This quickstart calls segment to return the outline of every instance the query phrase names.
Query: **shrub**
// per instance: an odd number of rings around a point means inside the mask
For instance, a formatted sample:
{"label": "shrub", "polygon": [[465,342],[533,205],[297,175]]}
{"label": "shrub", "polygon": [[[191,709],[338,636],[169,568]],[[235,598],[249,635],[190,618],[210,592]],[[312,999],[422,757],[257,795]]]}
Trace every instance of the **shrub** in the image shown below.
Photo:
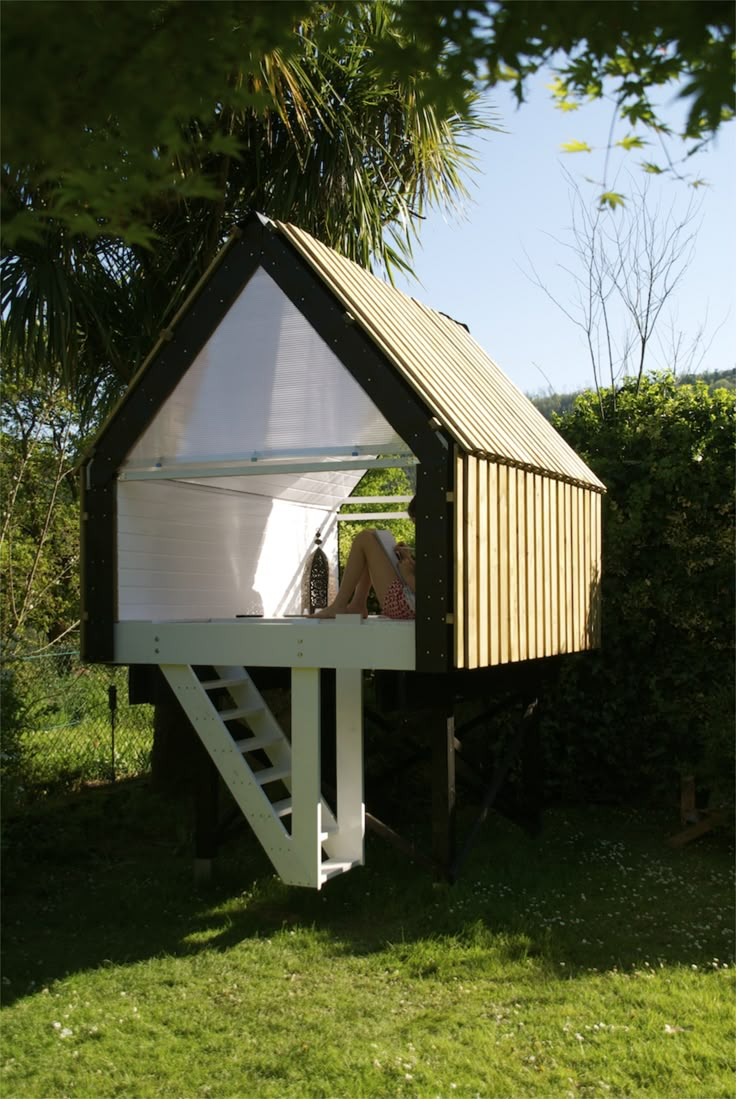
{"label": "shrub", "polygon": [[734,511],[733,460],[735,394],[724,390],[710,391],[704,382],[680,387],[672,376],[654,376],[637,383],[628,380],[617,392],[583,393],[570,413],[556,419],[556,426],[609,488],[603,504],[603,647],[600,653],[564,662],[545,725],[553,778],[559,791],[586,795],[596,789],[604,800],[674,791],[677,773],[694,772],[719,800],[732,796],[734,624],[732,543]]}

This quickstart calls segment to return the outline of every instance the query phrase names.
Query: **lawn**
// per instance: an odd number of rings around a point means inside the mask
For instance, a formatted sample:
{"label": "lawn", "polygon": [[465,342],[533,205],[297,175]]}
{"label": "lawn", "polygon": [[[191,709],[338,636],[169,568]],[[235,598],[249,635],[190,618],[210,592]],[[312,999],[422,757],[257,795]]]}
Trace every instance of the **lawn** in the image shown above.
{"label": "lawn", "polygon": [[84,784],[108,782],[113,774],[117,778],[129,778],[149,771],[153,734],[153,706],[128,704],[128,668],[81,664],[77,649],[18,659],[3,666],[2,783],[4,814],[11,813],[50,793],[75,790]]}
{"label": "lawn", "polygon": [[548,812],[543,836],[533,841],[497,816],[489,820],[460,884],[445,887],[370,836],[366,867],[329,883],[320,894],[279,883],[245,830],[221,854],[216,883],[206,888],[193,887],[188,815],[158,800],[141,781],[82,792],[56,804],[43,804],[5,827],[4,992],[2,1094],[10,1099],[67,1097],[196,1099],[347,1097],[651,1097],[655,1099],[730,1099],[734,1094],[733,844],[728,833],[717,833],[676,851],[665,840],[677,827],[676,814],[592,809]]}

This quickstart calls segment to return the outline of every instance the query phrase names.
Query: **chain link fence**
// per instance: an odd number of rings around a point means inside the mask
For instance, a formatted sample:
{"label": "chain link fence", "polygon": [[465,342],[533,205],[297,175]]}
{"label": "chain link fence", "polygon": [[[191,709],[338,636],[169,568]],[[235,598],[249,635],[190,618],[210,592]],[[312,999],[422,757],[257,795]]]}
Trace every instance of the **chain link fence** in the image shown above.
{"label": "chain link fence", "polygon": [[5,660],[2,664],[1,763],[4,812],[19,810],[36,798],[90,784],[103,784],[148,772],[153,738],[153,706],[128,704],[127,668],[83,664],[76,649]]}

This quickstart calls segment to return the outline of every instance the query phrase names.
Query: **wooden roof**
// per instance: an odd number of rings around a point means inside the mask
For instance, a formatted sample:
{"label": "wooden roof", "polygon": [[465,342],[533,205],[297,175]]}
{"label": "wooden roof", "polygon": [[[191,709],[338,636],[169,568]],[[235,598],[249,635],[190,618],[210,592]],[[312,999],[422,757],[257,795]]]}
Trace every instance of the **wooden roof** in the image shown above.
{"label": "wooden roof", "polygon": [[479,346],[462,325],[433,310],[386,283],[293,225],[276,222],[279,233],[288,240],[435,415],[439,423],[465,452],[605,491],[602,483],[531,402]]}

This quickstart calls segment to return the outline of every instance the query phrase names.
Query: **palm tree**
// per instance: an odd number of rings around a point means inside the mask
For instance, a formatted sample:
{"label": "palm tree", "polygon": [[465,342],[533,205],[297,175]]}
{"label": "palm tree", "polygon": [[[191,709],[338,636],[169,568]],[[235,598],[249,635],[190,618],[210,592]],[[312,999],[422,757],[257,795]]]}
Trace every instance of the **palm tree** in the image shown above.
{"label": "palm tree", "polygon": [[[296,28],[299,50],[286,56],[275,50],[261,59],[258,75],[251,77],[251,105],[240,109],[212,104],[207,115],[184,124],[177,151],[158,150],[181,179],[208,180],[210,196],[183,197],[187,186],[149,199],[144,211],[147,239],[134,244],[115,237],[72,235],[67,224],[49,224],[42,235],[16,242],[3,258],[3,304],[5,351],[27,369],[62,376],[83,404],[94,397],[101,411],[128,383],[162,328],[211,261],[232,227],[252,209],[295,223],[366,267],[375,264],[388,274],[410,266],[413,243],[427,205],[453,207],[467,197],[464,175],[473,165],[466,137],[490,124],[480,116],[474,97],[466,94],[461,111],[444,116],[424,100],[422,75],[402,83],[385,79],[370,66],[371,46],[380,38],[399,38],[388,7],[365,3],[348,43],[335,52],[324,51],[324,19],[341,19],[339,9],[321,17],[319,37],[310,22]],[[30,208],[44,197],[6,172],[6,200]]]}

